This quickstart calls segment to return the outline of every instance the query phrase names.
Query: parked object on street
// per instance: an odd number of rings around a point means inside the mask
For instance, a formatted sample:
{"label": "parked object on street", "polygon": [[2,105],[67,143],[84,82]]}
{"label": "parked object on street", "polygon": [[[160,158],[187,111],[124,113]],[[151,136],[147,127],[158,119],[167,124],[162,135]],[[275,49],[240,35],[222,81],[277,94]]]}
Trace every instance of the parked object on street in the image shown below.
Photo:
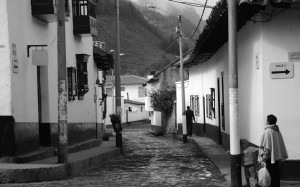
{"label": "parked object on street", "polygon": [[115,132],[117,132],[122,131],[122,127],[121,123],[120,116],[115,114],[111,114],[108,116],[110,116],[112,124],[112,126]]}
{"label": "parked object on street", "polygon": [[120,121],[121,117],[122,116],[114,114],[110,114],[111,122],[112,122],[112,126],[114,130],[116,133],[116,147],[118,147],[122,148],[122,130],[121,119]]}
{"label": "parked object on street", "polygon": [[277,120],[276,116],[275,116],[271,114],[267,116],[267,118],[265,130],[264,134],[263,134],[260,142],[259,157],[259,161],[261,161],[263,166],[267,168],[270,174],[271,178],[271,186],[274,187],[279,187],[280,185],[280,179],[279,162],[284,159],[288,158],[288,156],[284,141],[282,135],[279,130],[279,128],[276,124]]}

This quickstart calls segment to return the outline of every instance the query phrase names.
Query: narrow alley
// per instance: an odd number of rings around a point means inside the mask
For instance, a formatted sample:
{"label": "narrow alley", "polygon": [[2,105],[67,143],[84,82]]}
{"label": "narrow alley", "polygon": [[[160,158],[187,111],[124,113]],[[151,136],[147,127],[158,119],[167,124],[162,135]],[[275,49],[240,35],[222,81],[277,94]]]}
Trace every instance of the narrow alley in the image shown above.
{"label": "narrow alley", "polygon": [[123,134],[123,144],[125,156],[114,158],[93,167],[88,170],[83,172],[81,176],[58,181],[53,181],[37,183],[19,184],[5,184],[8,186],[12,186],[16,187],[23,186],[27,187],[32,186],[112,186],[204,186],[223,186],[225,179],[220,172],[210,160],[197,147],[190,143],[184,144],[180,141],[165,137],[155,137],[149,133],[150,124],[148,123],[125,128]]}

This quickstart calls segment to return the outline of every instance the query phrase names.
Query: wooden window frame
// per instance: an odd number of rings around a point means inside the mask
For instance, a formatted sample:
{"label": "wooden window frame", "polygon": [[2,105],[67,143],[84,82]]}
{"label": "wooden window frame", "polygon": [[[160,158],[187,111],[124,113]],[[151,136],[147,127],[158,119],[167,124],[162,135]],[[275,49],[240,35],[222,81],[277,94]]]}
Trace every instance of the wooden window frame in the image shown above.
{"label": "wooden window frame", "polygon": [[84,99],[84,95],[89,91],[88,80],[88,69],[87,71],[88,63],[88,59],[90,55],[84,54],[76,54],[77,64],[77,82],[78,96],[78,100],[82,100]]}
{"label": "wooden window frame", "polygon": [[75,96],[77,96],[77,79],[76,68],[74,67],[68,67],[67,69],[68,85],[68,100],[70,101],[75,100]]}

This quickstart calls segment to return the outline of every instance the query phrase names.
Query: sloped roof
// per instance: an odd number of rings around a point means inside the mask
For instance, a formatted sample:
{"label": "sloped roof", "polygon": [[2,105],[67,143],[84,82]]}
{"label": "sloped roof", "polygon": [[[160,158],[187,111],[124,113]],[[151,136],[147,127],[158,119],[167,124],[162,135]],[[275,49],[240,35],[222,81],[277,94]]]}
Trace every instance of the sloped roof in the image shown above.
{"label": "sloped roof", "polygon": [[[163,72],[168,68],[171,66],[174,66],[172,65],[179,67],[180,65],[180,58],[178,58],[176,59],[172,62],[153,75],[153,78],[150,79],[143,83],[143,87],[144,86],[148,83],[152,83],[157,81],[160,80],[156,77],[159,75]],[[183,55],[183,61],[191,55],[192,50],[193,49],[189,50],[184,54]]]}
{"label": "sloped roof", "polygon": [[[138,84],[140,85],[146,82],[147,81],[149,80],[146,78],[133,75],[122,75],[120,76],[121,84],[122,85],[134,85]],[[106,76],[106,84],[112,84],[112,76]]]}
{"label": "sloped roof", "polygon": [[132,100],[124,99],[124,103],[132,104],[139,105],[145,105],[145,102],[141,102]]}
{"label": "sloped roof", "polygon": [[[206,25],[199,37],[192,52],[192,53],[187,61],[185,61],[185,67],[189,67],[199,63],[202,63],[206,61],[216,53],[228,40],[228,11],[227,0],[220,0],[213,8],[209,17],[206,22]],[[268,1],[266,0],[256,1],[244,0],[240,0],[239,5],[237,9],[237,30],[241,29],[246,22],[252,19],[252,17],[260,11],[265,9],[268,3],[272,6],[278,8],[289,8],[294,0],[290,0],[290,2],[283,1],[279,0],[272,0]]]}

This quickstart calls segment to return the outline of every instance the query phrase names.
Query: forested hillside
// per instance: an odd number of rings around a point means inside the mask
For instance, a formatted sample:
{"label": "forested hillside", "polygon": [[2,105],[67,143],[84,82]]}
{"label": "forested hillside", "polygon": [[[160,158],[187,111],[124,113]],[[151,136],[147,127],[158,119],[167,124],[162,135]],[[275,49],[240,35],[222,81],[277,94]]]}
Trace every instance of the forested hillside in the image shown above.
{"label": "forested hillside", "polygon": [[[145,76],[148,72],[153,70],[157,71],[177,58],[179,52],[177,37],[175,33],[176,17],[167,16],[167,17],[152,11],[142,10],[128,0],[120,0],[120,42],[121,48],[120,52],[125,54],[120,57],[121,61],[121,74],[125,74],[128,73],[141,76]],[[106,42],[106,50],[115,49],[115,40],[114,9],[114,0],[98,0],[97,7],[97,26],[99,34],[94,40]],[[186,51],[193,45],[192,41],[186,41],[184,45],[184,51]],[[153,22],[154,19],[159,20],[159,25]],[[175,17],[175,22],[170,20],[174,20]]]}

